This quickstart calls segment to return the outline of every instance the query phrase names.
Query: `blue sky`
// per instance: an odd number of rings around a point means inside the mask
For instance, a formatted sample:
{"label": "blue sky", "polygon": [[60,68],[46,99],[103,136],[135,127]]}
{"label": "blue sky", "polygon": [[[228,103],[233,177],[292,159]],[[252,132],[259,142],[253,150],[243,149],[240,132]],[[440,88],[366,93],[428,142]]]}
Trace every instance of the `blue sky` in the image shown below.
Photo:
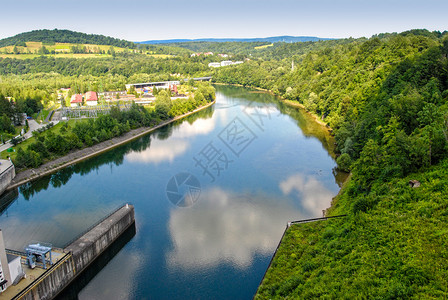
{"label": "blue sky", "polygon": [[24,0],[18,1],[0,0],[2,15],[0,19],[0,38],[12,36],[19,33],[36,29],[68,29],[88,33],[102,34],[134,41],[157,39],[186,38],[264,37],[283,35],[333,37],[333,38],[370,36],[382,32],[399,32],[415,28],[425,28],[431,30],[448,30],[448,0],[428,0],[424,1],[406,0],[281,0],[172,0],[168,1],[140,0],[130,0],[126,1],[112,0],[105,1],[101,0]]}

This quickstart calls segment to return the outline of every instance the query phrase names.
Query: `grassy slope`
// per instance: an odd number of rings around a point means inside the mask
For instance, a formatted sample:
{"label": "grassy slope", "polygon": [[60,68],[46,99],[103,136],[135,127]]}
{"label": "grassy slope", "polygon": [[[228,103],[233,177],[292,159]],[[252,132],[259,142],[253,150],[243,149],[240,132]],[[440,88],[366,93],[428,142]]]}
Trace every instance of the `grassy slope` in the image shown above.
{"label": "grassy slope", "polygon": [[[343,299],[365,298],[382,299],[439,299],[448,297],[448,209],[448,190],[445,185],[448,180],[448,159],[429,170],[385,183],[376,183],[372,190],[376,203],[373,208],[365,212],[353,213],[352,207],[354,202],[349,195],[351,182],[334,201],[330,215],[348,213],[347,218],[316,223],[294,225],[289,229],[275,258],[256,296],[257,299],[293,298],[308,299],[316,298]],[[418,179],[423,185],[419,188],[411,188],[408,184],[409,179]]]}

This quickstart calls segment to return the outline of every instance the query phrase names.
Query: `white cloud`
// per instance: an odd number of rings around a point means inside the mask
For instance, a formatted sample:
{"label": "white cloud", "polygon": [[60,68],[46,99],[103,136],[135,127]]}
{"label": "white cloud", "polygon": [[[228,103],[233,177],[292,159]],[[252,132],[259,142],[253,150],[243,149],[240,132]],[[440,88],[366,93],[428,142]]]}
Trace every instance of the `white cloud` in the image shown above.
{"label": "white cloud", "polygon": [[321,215],[322,211],[330,206],[333,195],[334,196],[332,192],[325,188],[318,180],[311,176],[304,175],[299,173],[300,174],[295,174],[289,177],[284,181],[280,182],[280,188],[284,194],[284,195],[288,195],[295,191],[299,199],[299,203],[301,203],[304,209],[306,209],[308,213],[317,216]]}

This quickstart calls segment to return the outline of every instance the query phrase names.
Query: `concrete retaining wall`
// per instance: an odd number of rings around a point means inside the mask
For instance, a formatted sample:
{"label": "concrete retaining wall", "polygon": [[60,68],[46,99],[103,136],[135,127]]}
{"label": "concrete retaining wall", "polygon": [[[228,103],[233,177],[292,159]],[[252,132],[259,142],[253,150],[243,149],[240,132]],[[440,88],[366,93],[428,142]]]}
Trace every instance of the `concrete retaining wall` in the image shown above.
{"label": "concrete retaining wall", "polygon": [[90,230],[65,248],[66,255],[44,273],[25,289],[12,299],[24,299],[28,300],[47,299],[51,299],[55,297],[66,287],[112,244],[123,233],[134,223],[134,207],[131,205],[125,205]]}
{"label": "concrete retaining wall", "polygon": [[7,168],[0,173],[0,195],[5,191],[15,176],[15,168],[13,164],[8,161],[6,161],[2,160],[2,164],[6,164],[5,163],[9,165]]}
{"label": "concrete retaining wall", "polygon": [[134,222],[134,207],[131,205],[125,205],[116,212],[89,231],[81,237],[66,247],[64,251],[72,253],[76,271],[81,271],[85,268],[98,256]]}

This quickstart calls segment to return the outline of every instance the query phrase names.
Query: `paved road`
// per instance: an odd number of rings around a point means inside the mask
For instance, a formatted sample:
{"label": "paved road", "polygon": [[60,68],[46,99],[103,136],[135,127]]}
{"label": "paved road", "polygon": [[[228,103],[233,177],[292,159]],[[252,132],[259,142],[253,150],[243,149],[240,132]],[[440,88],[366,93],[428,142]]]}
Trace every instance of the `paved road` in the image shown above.
{"label": "paved road", "polygon": [[[42,125],[37,123],[34,119],[30,119],[32,120],[28,120],[29,128],[28,132],[25,133],[24,136],[25,139],[32,137],[32,132],[40,128],[45,126],[45,124]],[[11,143],[7,143],[3,145],[0,145],[0,152],[12,147],[12,145]]]}

